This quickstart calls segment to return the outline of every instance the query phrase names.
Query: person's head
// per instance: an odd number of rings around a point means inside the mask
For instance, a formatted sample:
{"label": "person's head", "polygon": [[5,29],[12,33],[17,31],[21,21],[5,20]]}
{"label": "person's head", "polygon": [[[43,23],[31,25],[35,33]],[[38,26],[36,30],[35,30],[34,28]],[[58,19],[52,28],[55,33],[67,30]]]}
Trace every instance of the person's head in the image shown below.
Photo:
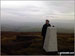
{"label": "person's head", "polygon": [[46,24],[49,24],[49,20],[46,20]]}

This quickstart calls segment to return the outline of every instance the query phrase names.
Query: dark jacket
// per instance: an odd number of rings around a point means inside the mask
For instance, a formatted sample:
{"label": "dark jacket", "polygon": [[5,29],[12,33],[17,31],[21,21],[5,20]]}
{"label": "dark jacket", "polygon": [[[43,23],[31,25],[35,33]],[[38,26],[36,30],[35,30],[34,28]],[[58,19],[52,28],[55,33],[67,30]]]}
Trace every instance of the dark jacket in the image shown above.
{"label": "dark jacket", "polygon": [[42,28],[42,36],[45,37],[47,29],[47,27],[52,26],[49,24],[44,24]]}

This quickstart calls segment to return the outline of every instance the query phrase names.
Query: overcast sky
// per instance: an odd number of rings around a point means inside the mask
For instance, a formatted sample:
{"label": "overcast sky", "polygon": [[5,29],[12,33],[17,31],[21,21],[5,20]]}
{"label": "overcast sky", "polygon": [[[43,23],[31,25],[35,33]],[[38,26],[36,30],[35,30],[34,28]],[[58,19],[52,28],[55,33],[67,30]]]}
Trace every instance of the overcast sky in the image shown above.
{"label": "overcast sky", "polygon": [[16,24],[19,23],[17,24],[21,23],[20,24],[24,22],[24,23],[29,22],[39,22],[37,23],[41,22],[45,22],[46,19],[48,19],[52,22],[63,23],[69,23],[73,25],[74,21],[74,1],[1,1],[1,23],[4,24],[13,24],[13,26],[16,22]]}

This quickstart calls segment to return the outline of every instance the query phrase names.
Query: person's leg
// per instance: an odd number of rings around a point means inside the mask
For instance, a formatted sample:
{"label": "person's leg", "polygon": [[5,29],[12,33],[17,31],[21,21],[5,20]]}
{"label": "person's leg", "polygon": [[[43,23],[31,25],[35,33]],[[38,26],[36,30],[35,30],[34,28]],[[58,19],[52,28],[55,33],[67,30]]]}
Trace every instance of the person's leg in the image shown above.
{"label": "person's leg", "polygon": [[42,47],[44,46],[45,36],[43,36],[43,40]]}

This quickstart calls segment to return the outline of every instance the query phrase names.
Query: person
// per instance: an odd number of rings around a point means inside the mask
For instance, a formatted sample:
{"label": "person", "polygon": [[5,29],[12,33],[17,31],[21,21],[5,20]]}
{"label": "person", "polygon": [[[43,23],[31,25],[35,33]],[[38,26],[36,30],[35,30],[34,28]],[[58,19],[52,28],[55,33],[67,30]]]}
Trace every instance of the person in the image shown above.
{"label": "person", "polygon": [[46,23],[43,25],[42,30],[43,42],[42,47],[43,47],[46,34],[47,28],[47,27],[51,27],[51,23],[50,25],[49,20],[46,20]]}

